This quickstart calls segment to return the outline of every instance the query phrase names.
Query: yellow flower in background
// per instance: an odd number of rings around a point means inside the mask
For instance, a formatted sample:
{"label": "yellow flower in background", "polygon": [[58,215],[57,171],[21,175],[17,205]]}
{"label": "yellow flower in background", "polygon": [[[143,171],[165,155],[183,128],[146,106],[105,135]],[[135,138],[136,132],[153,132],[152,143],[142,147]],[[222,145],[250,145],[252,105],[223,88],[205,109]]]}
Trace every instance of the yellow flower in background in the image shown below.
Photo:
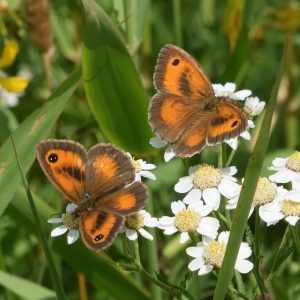
{"label": "yellow flower in background", "polygon": [[20,48],[18,42],[15,40],[9,40],[5,42],[5,45],[0,57],[0,106],[11,107],[16,106],[19,102],[19,98],[23,95],[23,91],[28,87],[29,79],[24,76],[12,76],[8,77],[1,69],[9,67],[13,64],[18,53]]}
{"label": "yellow flower in background", "polygon": [[0,68],[6,68],[12,65],[19,51],[19,45],[17,41],[15,40],[8,40],[5,44],[3,51],[0,58]]}

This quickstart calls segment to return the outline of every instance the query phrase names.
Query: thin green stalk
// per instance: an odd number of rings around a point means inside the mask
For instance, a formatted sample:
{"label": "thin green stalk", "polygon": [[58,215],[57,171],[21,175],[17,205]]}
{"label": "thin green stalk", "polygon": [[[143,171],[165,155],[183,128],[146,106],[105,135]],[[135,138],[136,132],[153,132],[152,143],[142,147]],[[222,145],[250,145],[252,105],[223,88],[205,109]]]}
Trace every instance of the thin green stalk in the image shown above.
{"label": "thin green stalk", "polygon": [[289,226],[292,232],[293,236],[297,251],[298,251],[298,254],[300,254],[300,242],[298,229],[298,225],[297,224],[294,226],[291,225]]}
{"label": "thin green stalk", "polygon": [[[147,254],[148,259],[147,260],[148,264],[148,268],[147,268],[151,275],[155,275],[157,271],[158,267],[158,259],[156,242],[156,235],[155,228],[151,228],[153,229],[149,229],[149,230],[153,237],[153,242],[147,243],[148,249],[148,256]],[[162,299],[162,294],[160,289],[154,284],[152,284],[151,287],[152,294],[154,298],[158,300]],[[148,209],[151,214],[153,214],[153,201],[149,201],[148,205]]]}
{"label": "thin green stalk", "polygon": [[11,140],[20,173],[24,187],[26,191],[29,202],[33,216],[35,220],[37,231],[40,237],[41,242],[43,246],[48,263],[50,272],[57,296],[58,299],[62,300],[66,299],[61,281],[57,272],[51,250],[47,242],[47,238],[45,232],[43,231],[41,222],[39,218],[38,214],[33,198],[31,191],[24,173],[18,156],[12,136],[11,135]]}
{"label": "thin green stalk", "polygon": [[221,144],[217,146],[219,147],[217,149],[218,159],[218,168],[222,168],[223,162],[223,153],[222,155],[223,151],[222,144]]}
{"label": "thin green stalk", "polygon": [[247,293],[246,292],[245,286],[240,273],[236,271],[235,270],[234,274],[238,290],[240,292],[243,294]]}
{"label": "thin green stalk", "polygon": [[286,243],[288,239],[289,229],[289,227],[287,226],[284,234],[279,247],[278,249],[273,263],[269,275],[266,280],[267,284],[270,284],[272,279],[274,275],[275,268],[277,264],[277,262],[279,258],[279,254],[280,254],[282,249],[286,246]]}
{"label": "thin green stalk", "polygon": [[186,161],[183,157],[181,160],[182,160],[185,170],[188,174],[189,171],[189,167],[187,163],[187,159]]}
{"label": "thin green stalk", "polygon": [[133,1],[131,0],[125,0],[123,1],[124,9],[124,14],[125,18],[127,18],[125,23],[126,27],[127,44],[128,43],[132,47],[135,41],[134,22],[134,18],[132,17],[133,11]]}
{"label": "thin green stalk", "polygon": [[251,207],[252,201],[256,188],[268,144],[272,118],[276,103],[279,86],[283,73],[284,59],[279,69],[277,79],[273,87],[263,121],[264,125],[260,129],[257,141],[252,154],[249,160],[245,174],[245,178],[240,195],[240,199],[243,201],[239,201],[233,218],[231,230],[223,262],[219,273],[213,300],[221,300],[225,298],[229,284],[232,278],[235,263],[248,219],[248,215]]}
{"label": "thin green stalk", "polygon": [[179,47],[183,47],[182,30],[181,10],[181,0],[173,0],[172,5],[173,3],[173,18],[175,30],[176,43]]}
{"label": "thin green stalk", "polygon": [[226,167],[230,166],[231,163],[235,155],[236,151],[237,150],[232,150],[230,153],[230,154],[226,163]]}

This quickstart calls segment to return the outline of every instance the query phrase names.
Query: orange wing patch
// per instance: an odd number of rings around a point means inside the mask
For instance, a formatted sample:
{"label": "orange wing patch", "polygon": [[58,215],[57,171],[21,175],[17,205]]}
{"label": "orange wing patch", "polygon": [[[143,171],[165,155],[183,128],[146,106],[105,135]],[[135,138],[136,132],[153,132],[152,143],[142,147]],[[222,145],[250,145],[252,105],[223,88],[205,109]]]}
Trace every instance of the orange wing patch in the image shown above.
{"label": "orange wing patch", "polygon": [[211,116],[209,123],[207,135],[207,144],[212,144],[214,145],[221,142],[225,140],[231,139],[236,137],[246,130],[247,126],[247,117],[245,112],[240,108],[232,103],[226,101],[222,101],[217,104]]}
{"label": "orange wing patch", "polygon": [[95,210],[91,211],[85,212],[81,214],[81,220],[80,229],[82,238],[86,246],[92,250],[97,251],[101,250],[108,246],[113,240],[117,234],[124,222],[124,217],[107,212]]}
{"label": "orange wing patch", "polygon": [[214,95],[213,89],[211,83],[195,60],[185,51],[173,45],[166,45],[160,52],[158,58],[154,76],[154,82],[157,90],[166,93],[190,98],[190,100],[199,100],[208,98]]}
{"label": "orange wing patch", "polygon": [[80,144],[70,141],[47,140],[38,145],[37,150],[37,158],[43,170],[51,182],[57,189],[60,192],[70,201],[78,203],[85,197],[85,182],[86,172],[85,167],[86,157],[86,153],[84,149]]}
{"label": "orange wing patch", "polygon": [[122,215],[128,215],[144,207],[146,203],[148,197],[147,190],[144,184],[137,181],[126,187],[125,188],[114,193],[108,194],[97,200],[95,204],[96,208],[107,211],[117,214]]}
{"label": "orange wing patch", "polygon": [[162,139],[169,143],[173,143],[177,141],[182,135],[185,130],[198,118],[201,111],[202,107],[201,103],[197,101],[192,101],[192,102],[185,98],[172,95],[166,95],[162,93],[158,93],[151,99],[151,103],[149,109],[149,121],[154,131],[159,134]]}

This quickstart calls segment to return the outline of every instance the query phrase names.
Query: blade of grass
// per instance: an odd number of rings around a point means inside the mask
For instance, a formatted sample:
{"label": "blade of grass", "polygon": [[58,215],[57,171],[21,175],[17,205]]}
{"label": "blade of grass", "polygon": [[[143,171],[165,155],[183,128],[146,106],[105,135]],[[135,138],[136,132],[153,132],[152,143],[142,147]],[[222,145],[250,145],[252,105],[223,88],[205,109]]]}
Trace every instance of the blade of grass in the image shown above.
{"label": "blade of grass", "polygon": [[55,266],[54,260],[52,256],[50,248],[47,242],[47,238],[41,224],[37,210],[33,199],[32,194],[25,175],[22,168],[15,146],[13,138],[11,136],[11,141],[19,170],[24,187],[26,191],[31,210],[35,220],[36,226],[37,231],[44,249],[45,255],[47,259],[49,268],[51,275],[58,299],[62,300],[66,299],[65,296],[62,284]]}
{"label": "blade of grass", "polygon": [[231,279],[233,274],[234,267],[248,218],[248,216],[260,173],[268,145],[270,128],[274,109],[276,104],[277,95],[283,72],[283,61],[279,70],[277,79],[273,87],[269,101],[265,113],[263,122],[264,126],[261,127],[256,144],[246,169],[245,178],[232,224],[231,231],[226,249],[225,256],[221,267],[216,286],[214,297],[213,299],[218,300],[224,299]]}

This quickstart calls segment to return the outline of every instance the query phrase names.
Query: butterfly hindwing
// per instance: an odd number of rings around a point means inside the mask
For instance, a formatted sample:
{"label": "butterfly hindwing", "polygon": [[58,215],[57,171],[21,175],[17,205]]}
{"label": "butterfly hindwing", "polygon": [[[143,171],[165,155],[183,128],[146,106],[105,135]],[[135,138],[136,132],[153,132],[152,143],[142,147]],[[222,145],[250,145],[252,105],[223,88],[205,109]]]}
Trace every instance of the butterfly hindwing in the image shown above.
{"label": "butterfly hindwing", "polygon": [[39,144],[36,149],[37,158],[44,172],[50,181],[59,192],[67,199],[73,202],[78,203],[85,197],[85,184],[86,170],[87,152],[81,144],[72,141],[64,140],[46,140]]}

